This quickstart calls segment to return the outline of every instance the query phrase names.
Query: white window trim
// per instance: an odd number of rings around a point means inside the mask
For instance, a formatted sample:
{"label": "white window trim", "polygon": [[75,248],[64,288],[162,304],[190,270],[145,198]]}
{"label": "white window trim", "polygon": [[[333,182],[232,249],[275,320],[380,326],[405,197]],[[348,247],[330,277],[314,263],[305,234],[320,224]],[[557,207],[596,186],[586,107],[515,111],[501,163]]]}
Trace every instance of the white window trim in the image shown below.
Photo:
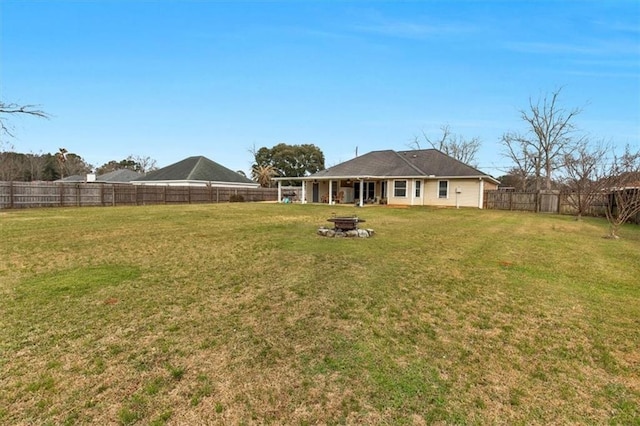
{"label": "white window trim", "polygon": [[[399,179],[393,181],[393,190],[394,198],[408,198],[407,194],[410,194],[408,180]],[[406,183],[404,188],[405,194],[404,196],[398,195],[396,195],[396,182],[402,182]]]}
{"label": "white window trim", "polygon": [[414,186],[413,190],[414,198],[421,198],[423,189],[422,181],[418,179],[417,178],[414,182]]}
{"label": "white window trim", "polygon": [[[448,180],[438,180],[437,188],[437,192],[436,197],[437,195],[438,199],[449,199],[450,189],[450,181]],[[446,196],[444,197],[443,198],[440,194],[440,183],[442,182],[446,182],[447,186],[446,187]]]}

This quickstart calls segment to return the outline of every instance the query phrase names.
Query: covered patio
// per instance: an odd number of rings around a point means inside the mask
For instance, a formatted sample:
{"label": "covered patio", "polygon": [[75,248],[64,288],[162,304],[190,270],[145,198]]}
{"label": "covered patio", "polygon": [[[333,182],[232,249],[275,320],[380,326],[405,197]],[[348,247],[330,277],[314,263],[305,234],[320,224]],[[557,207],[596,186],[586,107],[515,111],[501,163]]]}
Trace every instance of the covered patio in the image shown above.
{"label": "covered patio", "polygon": [[[328,179],[321,179],[310,177],[297,178],[302,181],[300,203],[348,204],[362,206],[366,204],[386,204],[387,196],[387,180],[358,176],[352,177],[340,177]],[[291,178],[275,178],[278,185],[278,200],[283,201],[283,181],[287,181]]]}

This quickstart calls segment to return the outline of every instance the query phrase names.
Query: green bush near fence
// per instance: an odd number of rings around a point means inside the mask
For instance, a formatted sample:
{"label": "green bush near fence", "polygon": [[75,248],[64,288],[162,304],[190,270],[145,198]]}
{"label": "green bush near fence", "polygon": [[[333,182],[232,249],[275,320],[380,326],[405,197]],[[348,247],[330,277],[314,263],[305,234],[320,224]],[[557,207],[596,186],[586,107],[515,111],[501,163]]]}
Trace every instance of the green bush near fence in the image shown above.
{"label": "green bush near fence", "polygon": [[[640,226],[624,225],[620,240],[605,239],[607,223],[597,218],[576,222],[571,217],[484,210],[229,203],[108,208],[6,210],[0,213],[0,424],[365,424],[637,424],[640,413],[640,365],[637,360],[640,331]],[[375,237],[346,239],[324,238],[315,233],[332,215],[359,215],[375,233]]]}

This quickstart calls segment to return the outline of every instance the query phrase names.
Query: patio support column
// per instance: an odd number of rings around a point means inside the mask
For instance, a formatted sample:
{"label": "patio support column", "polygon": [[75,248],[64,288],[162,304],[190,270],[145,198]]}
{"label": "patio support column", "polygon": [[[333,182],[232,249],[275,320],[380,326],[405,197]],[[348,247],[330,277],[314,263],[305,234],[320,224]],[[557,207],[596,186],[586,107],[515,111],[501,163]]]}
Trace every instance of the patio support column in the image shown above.
{"label": "patio support column", "polygon": [[408,194],[410,198],[410,205],[412,206],[414,205],[415,185],[415,181],[416,180],[412,179],[408,181],[407,185],[409,186],[408,190]]}
{"label": "patio support column", "polygon": [[328,204],[331,205],[333,201],[332,196],[332,192],[333,188],[332,187],[332,182],[333,182],[330,178],[328,187],[329,189],[328,200]]}
{"label": "patio support column", "polygon": [[282,185],[281,181],[278,181],[277,190],[277,197],[278,197],[277,201],[279,204],[282,200],[282,190],[281,185]]}
{"label": "patio support column", "polygon": [[364,181],[365,180],[361,179],[359,181],[360,188],[359,195],[359,206],[362,207],[363,207],[364,203],[363,201],[364,185]]}
{"label": "patio support column", "polygon": [[482,209],[483,207],[484,199],[483,201],[484,195],[484,181],[481,177],[480,179],[479,186],[479,199],[478,208]]}
{"label": "patio support column", "polygon": [[307,182],[303,180],[302,183],[301,201],[302,204],[306,203],[306,186]]}

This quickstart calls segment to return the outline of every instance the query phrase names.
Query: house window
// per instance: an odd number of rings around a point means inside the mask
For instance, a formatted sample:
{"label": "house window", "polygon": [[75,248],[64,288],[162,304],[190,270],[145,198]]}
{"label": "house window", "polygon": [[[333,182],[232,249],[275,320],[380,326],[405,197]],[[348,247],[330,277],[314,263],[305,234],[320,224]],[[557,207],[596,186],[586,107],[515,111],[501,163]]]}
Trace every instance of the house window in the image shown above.
{"label": "house window", "polygon": [[406,197],[407,195],[406,190],[407,192],[407,182],[406,180],[402,180],[400,181],[394,181],[394,197]]}
{"label": "house window", "polygon": [[417,180],[415,182],[415,197],[418,198],[421,196],[421,181]]}
{"label": "house window", "polygon": [[449,182],[447,181],[439,181],[438,184],[438,194],[439,198],[448,198],[448,192]]}
{"label": "house window", "polygon": [[[367,181],[362,183],[363,189],[363,198],[366,200],[373,200],[375,197],[375,182],[371,182]],[[360,196],[360,182],[355,182],[353,186],[354,188],[354,198],[359,200]]]}
{"label": "house window", "polygon": [[367,200],[373,200],[375,197],[375,182],[364,182],[364,198]]}

